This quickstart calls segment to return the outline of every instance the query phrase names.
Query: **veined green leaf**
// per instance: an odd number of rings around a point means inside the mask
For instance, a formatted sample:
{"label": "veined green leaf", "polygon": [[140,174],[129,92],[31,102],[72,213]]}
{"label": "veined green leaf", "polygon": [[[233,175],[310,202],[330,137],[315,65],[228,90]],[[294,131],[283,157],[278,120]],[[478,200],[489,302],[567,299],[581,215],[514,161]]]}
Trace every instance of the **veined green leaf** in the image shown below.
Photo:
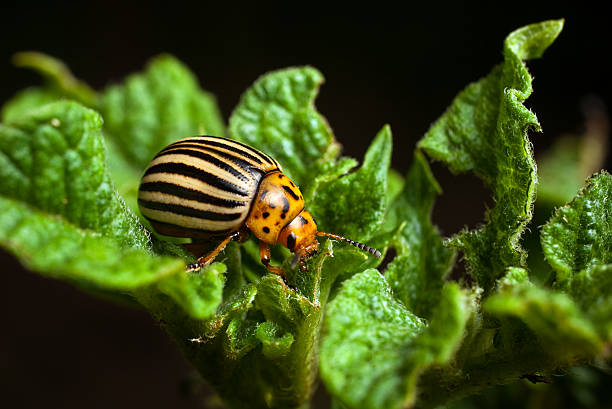
{"label": "veined green leaf", "polygon": [[180,62],[170,55],[162,55],[153,59],[143,73],[130,75],[122,85],[111,86],[104,91],[100,101],[99,108],[105,120],[105,131],[116,143],[123,154],[137,171],[142,171],[155,154],[168,144],[182,138],[199,134],[224,135],[224,126],[214,97],[199,88],[195,76]]}
{"label": "veined green leaf", "polygon": [[300,67],[276,71],[259,78],[243,95],[239,104],[231,115],[230,122],[230,136],[257,148],[269,154],[279,161],[288,175],[298,183],[302,189],[306,190],[313,177],[321,173],[321,169],[333,162],[339,153],[339,147],[325,119],[314,107],[314,101],[324,77],[313,67]]}
{"label": "veined green leaf", "polygon": [[463,338],[463,330],[472,310],[467,298],[456,284],[447,284],[440,293],[440,302],[433,314],[429,324],[412,313],[393,297],[390,287],[376,270],[371,269],[355,275],[345,282],[335,299],[329,304],[321,353],[321,375],[330,393],[349,408],[401,408],[414,401],[416,394],[415,389],[419,374],[430,365],[448,363]]}
{"label": "veined green leaf", "polygon": [[406,178],[403,191],[397,196],[386,218],[389,223],[402,226],[394,241],[397,255],[389,265],[385,276],[397,298],[411,311],[422,317],[428,318],[439,301],[438,296],[444,284],[444,278],[452,267],[454,260],[454,250],[444,245],[437,229],[432,225],[430,218],[435,197],[442,191],[433,176],[426,160],[420,152],[416,151],[411,169]]}
{"label": "veined green leaf", "polygon": [[210,315],[221,301],[224,265],[211,266],[200,275],[185,275],[185,261],[177,258],[159,257],[152,254],[152,246],[149,235],[115,190],[106,166],[105,150],[100,130],[103,121],[97,113],[75,102],[65,101],[49,104],[30,111],[7,125],[0,126],[0,244],[11,251],[28,267],[35,271],[57,278],[62,278],[86,288],[135,292],[160,291],[168,295],[193,316],[201,318]]}
{"label": "veined green leaf", "polygon": [[184,272],[185,263],[180,260],[167,257],[156,257],[143,250],[131,248],[123,248],[110,239],[95,232],[77,227],[60,216],[47,213],[36,209],[22,202],[0,196],[0,245],[10,251],[29,269],[54,278],[64,279],[81,286],[90,286],[124,291],[148,285],[169,276]]}
{"label": "veined green leaf", "polygon": [[303,192],[305,202],[310,208],[310,204],[315,203],[317,199],[315,199],[320,187],[325,185],[346,174],[358,165],[358,163],[355,159],[348,157],[342,157],[337,161],[323,163],[317,171],[318,173],[305,185],[305,189]]}
{"label": "veined green leaf", "polygon": [[595,267],[612,263],[612,200],[612,176],[603,170],[601,173],[589,179],[586,186],[573,201],[557,210],[551,219],[542,229],[542,244],[546,258],[556,271],[556,284],[558,288],[567,289],[576,275],[581,274],[589,274]]}
{"label": "veined green leaf", "polygon": [[169,295],[178,304],[193,317],[198,318],[205,318],[213,315],[222,301],[223,289],[225,282],[224,274],[226,271],[226,266],[221,263],[215,263],[202,270],[197,273],[185,273],[184,270],[180,273],[166,279],[160,280],[157,284],[157,289],[163,293]]}
{"label": "veined green leaf", "polygon": [[527,280],[525,270],[515,268],[509,270],[508,276],[501,280],[500,292],[488,298],[484,304],[485,311],[498,316],[514,316],[524,322],[538,337],[542,350],[559,360],[569,357],[574,359],[578,356],[588,356],[599,352],[602,344],[592,324],[570,297],[565,294],[535,286]]}
{"label": "veined green leaf", "polygon": [[[298,407],[310,400],[317,377],[318,338],[329,286],[322,278],[324,262],[331,250],[331,244],[328,239],[323,245],[319,254],[309,263],[310,271],[297,273],[311,276],[314,283],[305,278],[296,281],[301,283],[298,290],[290,287],[278,276],[271,274],[264,275],[257,283],[247,284],[228,293],[212,318],[201,323],[179,321],[180,316],[171,316],[167,325],[169,330],[190,359],[194,362],[202,374],[231,406],[242,407],[262,408],[273,407]],[[168,320],[168,314],[157,300],[152,308],[160,319]],[[230,276],[237,271],[228,271],[228,281],[236,279]],[[228,262],[230,269],[236,266]]]}
{"label": "veined green leaf", "polygon": [[83,82],[75,78],[62,62],[50,56],[36,52],[16,53],[15,62],[18,66],[30,68],[40,73],[47,80],[44,86],[23,90],[2,107],[2,121],[10,122],[45,104],[63,99],[73,99],[101,112],[105,120],[104,133],[108,150],[109,166],[115,185],[132,209],[137,210],[136,200],[138,184],[144,167],[164,146],[178,139],[199,134],[224,135],[225,127],[214,97],[199,88],[196,78],[181,62],[168,55],[161,55],[152,60],[144,73],[131,75],[123,84],[109,87],[99,96]]}
{"label": "veined green leaf", "polygon": [[3,105],[0,117],[1,121],[5,123],[9,123],[14,121],[26,114],[31,110],[52,102],[55,102],[61,99],[61,95],[51,89],[40,87],[30,87],[19,92],[9,101]]}
{"label": "veined green leaf", "polygon": [[335,233],[357,240],[366,240],[376,234],[383,223],[386,210],[387,194],[387,178],[391,155],[392,143],[390,127],[385,126],[377,135],[366,152],[364,161],[360,168],[354,172],[327,183],[322,183],[314,196],[308,205],[318,224],[319,230]]}
{"label": "veined green leaf", "polygon": [[558,209],[550,220],[542,229],[541,237],[543,250],[547,260],[555,270],[556,276],[555,288],[567,292],[600,327],[601,332],[605,339],[612,339],[612,279],[610,273],[612,267],[612,175],[603,171],[588,180],[586,185],[570,203]]}
{"label": "veined green leaf", "polygon": [[41,211],[59,215],[76,226],[106,235],[125,245],[146,249],[150,247],[148,233],[138,222],[134,214],[129,211],[115,190],[106,168],[104,146],[100,133],[102,120],[96,112],[85,108],[76,103],[67,101],[50,104],[33,111],[9,125],[0,125],[0,191],[4,195],[29,204]]}
{"label": "veined green leaf", "polygon": [[263,355],[270,359],[276,359],[286,355],[290,352],[290,348],[294,340],[292,333],[286,333],[280,337],[280,327],[273,323],[268,321],[267,321],[257,326],[256,336],[262,344],[262,351]]}
{"label": "veined green leaf", "polygon": [[525,262],[525,255],[519,244],[520,237],[532,216],[532,207],[537,179],[536,170],[527,133],[528,129],[540,129],[536,116],[524,106],[523,102],[532,93],[531,78],[522,60],[538,58],[560,33],[563,25],[562,19],[522,27],[509,35],[504,42],[504,63],[494,68],[487,77],[469,86],[457,96],[448,110],[432,127],[418,145],[433,158],[445,162],[453,172],[473,171],[492,189],[496,206],[486,214],[487,225],[477,230],[463,232],[453,238],[452,245],[462,251],[480,285],[488,292],[508,266],[522,266]]}

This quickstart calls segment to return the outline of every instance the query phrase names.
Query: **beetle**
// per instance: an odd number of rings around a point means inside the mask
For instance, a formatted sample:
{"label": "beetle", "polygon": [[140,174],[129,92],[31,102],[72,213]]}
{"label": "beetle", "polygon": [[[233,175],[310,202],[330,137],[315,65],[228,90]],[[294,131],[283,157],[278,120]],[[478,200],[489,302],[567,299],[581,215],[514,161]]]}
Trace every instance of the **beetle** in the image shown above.
{"label": "beetle", "polygon": [[297,185],[283,173],[281,165],[274,159],[261,151],[242,143],[228,138],[215,136],[195,136],[178,140],[160,151],[146,168],[139,187],[138,202],[141,212],[157,233],[166,236],[199,239],[210,241],[222,240],[213,250],[197,259],[195,263],[187,266],[187,271],[195,271],[211,263],[231,240],[245,241],[252,232],[259,240],[260,259],[269,271],[285,278],[285,273],[281,267],[270,265],[270,245],[281,244],[295,254],[292,263],[293,268],[299,262],[302,269],[306,269],[304,261],[318,250],[317,236],[325,236],[347,242],[380,258],[382,254],[376,249],[332,233],[319,232],[313,216],[306,210],[303,196]]}

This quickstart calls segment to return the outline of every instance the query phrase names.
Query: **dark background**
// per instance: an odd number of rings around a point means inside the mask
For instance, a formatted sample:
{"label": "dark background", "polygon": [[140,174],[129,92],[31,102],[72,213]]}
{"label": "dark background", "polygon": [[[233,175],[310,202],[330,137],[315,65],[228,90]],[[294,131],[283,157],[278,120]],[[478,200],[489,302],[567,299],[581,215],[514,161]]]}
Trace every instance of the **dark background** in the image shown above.
{"label": "dark background", "polygon": [[[526,105],[537,114],[545,133],[531,135],[538,155],[561,133],[581,131],[580,100],[594,93],[610,106],[610,32],[607,12],[591,7],[542,6],[536,2],[463,6],[438,4],[413,6],[406,4],[407,9],[351,10],[358,14],[335,13],[320,6],[296,3],[283,15],[261,8],[247,8],[237,5],[222,9],[201,4],[195,8],[147,5],[137,7],[111,1],[101,4],[35,7],[27,2],[0,8],[0,104],[22,88],[40,83],[38,75],[11,67],[10,58],[15,51],[32,50],[44,51],[65,61],[76,75],[98,89],[140,69],[154,54],[170,51],[195,71],[203,87],[216,95],[226,120],[246,87],[267,70],[309,63],[322,71],[326,78],[316,105],[328,119],[347,155],[362,158],[369,141],[386,122],[391,124],[394,135],[393,167],[406,172],[415,144],[461,88],[484,75],[501,59],[502,41],[510,31],[526,24],[564,16],[566,28],[541,60],[529,62],[536,90]],[[0,251],[3,285],[0,306],[3,316],[0,343],[0,405],[5,407],[122,408],[201,407],[202,393],[191,394],[192,372],[170,341],[145,312],[128,309],[89,296],[64,283],[42,278],[24,270],[12,257]],[[445,191],[436,204],[433,217],[447,236],[465,225],[473,226],[481,220],[487,192],[475,178],[468,176],[452,177],[441,165],[433,168]]]}

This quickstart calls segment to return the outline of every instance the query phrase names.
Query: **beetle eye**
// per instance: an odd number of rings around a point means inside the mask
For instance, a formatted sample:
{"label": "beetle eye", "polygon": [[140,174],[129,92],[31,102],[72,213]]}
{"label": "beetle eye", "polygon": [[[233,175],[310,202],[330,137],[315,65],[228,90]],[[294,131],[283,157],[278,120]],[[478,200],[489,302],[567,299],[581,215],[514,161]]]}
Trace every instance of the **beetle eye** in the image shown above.
{"label": "beetle eye", "polygon": [[287,238],[287,245],[286,247],[293,252],[296,244],[296,238],[297,240],[295,233],[291,232]]}

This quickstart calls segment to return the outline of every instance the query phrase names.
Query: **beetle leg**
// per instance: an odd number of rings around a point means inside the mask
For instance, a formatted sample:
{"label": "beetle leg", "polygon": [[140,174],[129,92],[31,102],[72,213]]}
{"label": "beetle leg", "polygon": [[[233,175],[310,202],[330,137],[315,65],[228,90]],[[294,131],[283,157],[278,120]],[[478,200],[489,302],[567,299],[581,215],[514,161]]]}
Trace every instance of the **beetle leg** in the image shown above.
{"label": "beetle leg", "polygon": [[259,249],[260,253],[260,257],[262,264],[264,264],[269,271],[280,276],[284,278],[286,277],[284,270],[280,267],[270,265],[270,260],[271,258],[269,245],[261,240]]}
{"label": "beetle leg", "polygon": [[204,256],[198,258],[196,262],[192,264],[187,265],[186,269],[189,273],[200,269],[206,266],[212,262],[217,256],[227,245],[231,240],[239,236],[238,231],[226,238],[210,252]]}
{"label": "beetle leg", "polygon": [[305,272],[307,271],[307,267],[305,262],[303,258],[300,258],[299,263],[302,271]]}
{"label": "beetle leg", "polygon": [[250,231],[246,226],[244,226],[233,235],[235,235],[234,240],[235,240],[239,243],[243,243],[247,241],[250,237],[251,232]]}

